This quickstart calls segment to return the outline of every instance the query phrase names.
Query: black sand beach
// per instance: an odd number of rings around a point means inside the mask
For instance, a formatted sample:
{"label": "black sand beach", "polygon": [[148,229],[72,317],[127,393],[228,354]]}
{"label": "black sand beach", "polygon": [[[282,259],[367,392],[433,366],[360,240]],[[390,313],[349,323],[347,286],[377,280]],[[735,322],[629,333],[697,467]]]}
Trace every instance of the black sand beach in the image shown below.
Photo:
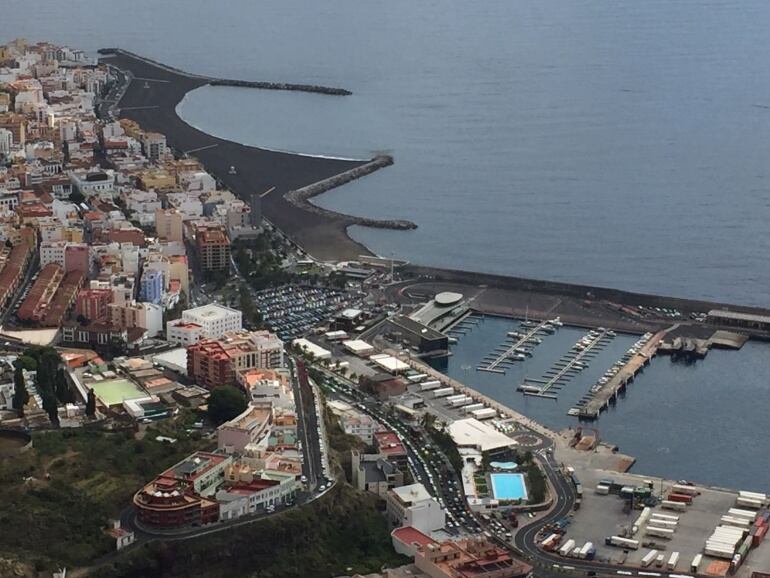
{"label": "black sand beach", "polygon": [[[187,93],[208,83],[211,79],[185,74],[126,53],[121,52],[103,57],[102,61],[131,74],[134,78],[119,103],[120,115],[138,122],[144,129],[165,134],[169,145],[178,151],[185,152],[200,160],[208,170],[236,194],[247,201],[251,194],[273,190],[262,198],[263,215],[318,260],[347,260],[372,254],[367,248],[352,240],[346,233],[347,227],[357,222],[356,218],[327,212],[310,212],[294,205],[283,198],[285,193],[329,178],[345,171],[364,165],[366,161],[351,161],[311,157],[271,151],[227,141],[202,132],[184,122],[176,113],[176,107]],[[231,166],[237,167],[237,174],[228,174]],[[320,94],[317,98],[345,98]]]}

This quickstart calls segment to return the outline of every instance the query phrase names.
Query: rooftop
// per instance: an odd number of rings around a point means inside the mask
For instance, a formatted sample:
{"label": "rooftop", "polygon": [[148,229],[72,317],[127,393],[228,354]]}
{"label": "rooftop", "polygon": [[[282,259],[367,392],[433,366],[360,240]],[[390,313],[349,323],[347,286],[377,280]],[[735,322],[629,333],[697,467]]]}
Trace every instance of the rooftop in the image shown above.
{"label": "rooftop", "polygon": [[511,447],[517,443],[514,440],[496,430],[492,427],[473,418],[468,418],[455,421],[449,425],[448,429],[452,438],[458,446],[473,446],[484,452],[496,449]]}
{"label": "rooftop", "polygon": [[410,504],[427,500],[432,499],[431,495],[422,484],[418,483],[395,488],[391,490],[402,502]]}
{"label": "rooftop", "polygon": [[224,319],[229,316],[234,314],[241,315],[241,312],[226,306],[214,303],[211,303],[184,311],[184,316],[194,316],[209,321],[214,321],[220,319]]}

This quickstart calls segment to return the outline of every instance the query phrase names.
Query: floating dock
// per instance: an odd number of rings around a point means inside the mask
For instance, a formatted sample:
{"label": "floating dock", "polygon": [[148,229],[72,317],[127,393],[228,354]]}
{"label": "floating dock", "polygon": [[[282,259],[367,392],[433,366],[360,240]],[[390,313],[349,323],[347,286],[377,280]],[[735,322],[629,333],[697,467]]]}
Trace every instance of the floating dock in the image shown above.
{"label": "floating dock", "polygon": [[524,345],[537,345],[542,341],[538,335],[551,333],[555,332],[554,319],[549,321],[535,322],[523,321],[520,326],[523,332],[510,332],[508,337],[514,341],[505,343],[497,348],[489,355],[484,358],[481,365],[477,366],[477,371],[505,374],[505,365],[517,360],[521,360],[532,353]]}
{"label": "floating dock", "polygon": [[516,388],[525,395],[553,399],[557,399],[556,395],[549,391],[553,389],[557,390],[567,383],[572,377],[588,367],[587,362],[614,337],[614,333],[604,329],[593,331],[584,337],[544,375],[542,380],[529,379]]}

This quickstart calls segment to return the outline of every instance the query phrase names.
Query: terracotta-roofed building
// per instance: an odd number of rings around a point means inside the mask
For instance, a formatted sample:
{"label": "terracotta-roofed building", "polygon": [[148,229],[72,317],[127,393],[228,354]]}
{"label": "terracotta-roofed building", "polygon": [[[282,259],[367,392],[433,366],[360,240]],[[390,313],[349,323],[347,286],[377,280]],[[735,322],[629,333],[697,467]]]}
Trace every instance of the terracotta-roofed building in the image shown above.
{"label": "terracotta-roofed building", "polygon": [[5,265],[0,273],[0,307],[4,306],[9,297],[15,292],[22,278],[23,272],[32,253],[30,246],[27,243],[23,242],[12,248]]}
{"label": "terracotta-roofed building", "polygon": [[373,433],[374,444],[377,449],[377,453],[383,456],[389,461],[393,463],[402,470],[406,469],[407,459],[407,455],[406,448],[395,433],[391,431],[382,431]]}
{"label": "terracotta-roofed building", "polygon": [[517,559],[512,558],[509,553],[491,542],[483,538],[471,538],[454,542],[446,541],[439,544],[429,544],[417,551],[415,555],[415,566],[433,578],[523,578],[530,575],[532,571],[531,566]]}
{"label": "terracotta-roofed building", "polygon": [[45,317],[49,307],[64,277],[63,269],[57,263],[49,263],[42,268],[31,288],[27,296],[21,304],[17,313],[19,320],[26,322],[37,323],[41,323]]}
{"label": "terracotta-roofed building", "polygon": [[80,271],[72,271],[65,274],[64,278],[49,307],[43,320],[42,324],[49,327],[55,327],[60,325],[65,318],[76,299],[77,293],[82,286],[85,279],[84,274]]}
{"label": "terracotta-roofed building", "polygon": [[76,315],[81,316],[89,320],[102,320],[106,318],[108,314],[108,306],[112,301],[113,294],[111,289],[105,288],[100,289],[83,289],[78,293],[76,305]]}
{"label": "terracotta-roofed building", "polygon": [[434,540],[422,532],[410,526],[405,526],[394,529],[391,533],[392,542],[396,552],[409,557],[414,557],[417,551],[428,546],[432,546],[437,544]]}

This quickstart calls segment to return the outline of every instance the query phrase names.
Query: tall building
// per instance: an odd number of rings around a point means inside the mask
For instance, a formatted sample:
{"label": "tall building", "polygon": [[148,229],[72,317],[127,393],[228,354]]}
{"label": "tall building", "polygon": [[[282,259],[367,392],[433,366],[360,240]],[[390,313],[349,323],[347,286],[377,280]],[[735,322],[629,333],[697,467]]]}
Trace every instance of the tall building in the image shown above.
{"label": "tall building", "polygon": [[161,240],[172,241],[183,242],[183,214],[176,209],[156,209],[155,216],[156,233]]}
{"label": "tall building", "polygon": [[140,300],[144,302],[155,304],[160,304],[162,298],[164,281],[162,271],[149,269],[144,271],[141,278],[140,287]]}
{"label": "tall building", "polygon": [[26,142],[26,135],[27,121],[24,115],[9,112],[7,113],[0,114],[0,129],[4,129],[9,130],[12,134],[14,143],[23,147]]}
{"label": "tall building", "polygon": [[241,331],[229,333],[219,340],[203,340],[187,348],[188,375],[200,385],[210,388],[237,382],[237,374],[244,370],[259,368],[275,369],[283,366],[283,342],[274,335],[266,331],[254,332]]}
{"label": "tall building", "polygon": [[12,149],[13,145],[13,134],[9,129],[0,128],[0,156],[5,156],[9,155]]}
{"label": "tall building", "polygon": [[166,136],[160,133],[148,132],[142,136],[142,144],[144,153],[147,158],[152,161],[157,161],[166,154],[167,149]]}
{"label": "tall building", "polygon": [[108,313],[108,306],[112,299],[112,290],[106,289],[82,289],[78,294],[76,304],[76,315],[81,316],[91,321],[107,319]]}
{"label": "tall building", "polygon": [[201,269],[206,272],[228,271],[230,263],[230,241],[222,227],[206,227],[198,230],[196,236],[196,245]]}

